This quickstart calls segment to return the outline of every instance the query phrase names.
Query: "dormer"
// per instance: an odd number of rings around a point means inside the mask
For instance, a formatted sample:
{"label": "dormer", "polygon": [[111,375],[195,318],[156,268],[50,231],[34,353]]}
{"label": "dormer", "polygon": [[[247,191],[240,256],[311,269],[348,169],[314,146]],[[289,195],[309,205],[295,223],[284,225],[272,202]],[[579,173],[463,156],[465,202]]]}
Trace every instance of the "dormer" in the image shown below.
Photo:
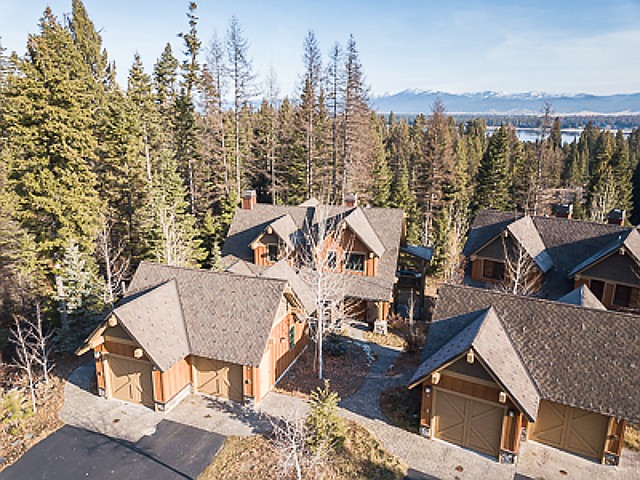
{"label": "dormer", "polygon": [[254,263],[258,265],[272,265],[282,258],[289,258],[296,248],[296,235],[298,230],[295,223],[289,214],[285,214],[269,224],[263,230],[250,245],[254,253]]}

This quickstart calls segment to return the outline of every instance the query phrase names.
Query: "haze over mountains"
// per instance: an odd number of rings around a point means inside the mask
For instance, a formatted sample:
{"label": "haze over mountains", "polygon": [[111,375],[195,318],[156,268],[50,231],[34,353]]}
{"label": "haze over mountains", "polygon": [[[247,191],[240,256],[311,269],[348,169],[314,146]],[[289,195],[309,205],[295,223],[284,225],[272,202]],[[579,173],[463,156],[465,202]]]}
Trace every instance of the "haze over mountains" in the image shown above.
{"label": "haze over mountains", "polygon": [[439,97],[449,113],[505,114],[516,115],[539,114],[546,98],[550,101],[555,114],[638,114],[640,110],[640,93],[607,95],[601,96],[581,93],[577,94],[562,94],[558,95],[532,92],[510,94],[489,91],[472,93],[456,94],[438,91],[407,89],[394,94],[386,94],[372,98],[373,108],[380,113],[387,113],[391,111],[398,114],[429,113],[434,102]]}

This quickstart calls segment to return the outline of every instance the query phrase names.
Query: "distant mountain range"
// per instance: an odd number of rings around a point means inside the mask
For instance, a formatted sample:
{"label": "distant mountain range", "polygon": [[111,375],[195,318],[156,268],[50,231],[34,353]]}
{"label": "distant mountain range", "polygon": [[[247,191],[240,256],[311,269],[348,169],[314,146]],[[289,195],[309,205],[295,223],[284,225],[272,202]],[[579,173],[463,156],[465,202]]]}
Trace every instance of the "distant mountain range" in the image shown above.
{"label": "distant mountain range", "polygon": [[630,114],[637,115],[640,111],[640,93],[608,95],[602,96],[587,94],[555,95],[533,92],[510,94],[489,91],[473,93],[455,94],[437,91],[409,89],[396,93],[377,96],[372,99],[375,110],[380,113],[387,113],[392,111],[398,114],[430,113],[432,105],[437,98],[441,99],[449,113],[497,114],[522,115],[539,114],[546,98],[550,101],[555,114],[583,115],[594,114]]}

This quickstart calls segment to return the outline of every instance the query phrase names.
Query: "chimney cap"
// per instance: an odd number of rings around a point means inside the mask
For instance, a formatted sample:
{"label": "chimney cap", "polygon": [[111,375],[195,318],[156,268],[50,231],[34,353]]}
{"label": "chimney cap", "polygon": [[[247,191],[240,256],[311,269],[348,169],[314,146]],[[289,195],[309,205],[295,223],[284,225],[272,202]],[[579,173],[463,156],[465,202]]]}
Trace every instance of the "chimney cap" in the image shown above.
{"label": "chimney cap", "polygon": [[625,215],[626,213],[624,209],[619,209],[615,208],[611,210],[607,216],[608,219],[623,220],[625,219]]}
{"label": "chimney cap", "polygon": [[357,205],[357,194],[355,193],[347,193],[344,200],[345,206],[352,207],[358,206]]}
{"label": "chimney cap", "polygon": [[252,198],[257,196],[256,190],[252,189],[245,189],[247,190],[243,190],[241,197],[242,198]]}

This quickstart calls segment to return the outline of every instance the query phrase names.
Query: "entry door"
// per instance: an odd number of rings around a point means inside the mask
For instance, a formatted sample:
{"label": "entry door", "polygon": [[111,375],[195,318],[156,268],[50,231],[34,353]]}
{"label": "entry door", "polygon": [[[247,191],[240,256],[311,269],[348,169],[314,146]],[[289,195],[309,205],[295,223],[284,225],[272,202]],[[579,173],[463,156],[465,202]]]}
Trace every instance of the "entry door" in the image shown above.
{"label": "entry door", "polygon": [[109,368],[111,396],[115,398],[152,407],[154,406],[153,395],[152,372],[152,364],[148,362],[111,355],[106,355],[107,362]]}
{"label": "entry door", "polygon": [[498,458],[499,453],[504,413],[504,407],[481,401],[440,389],[434,389],[434,395],[435,437]]}
{"label": "entry door", "polygon": [[240,402],[243,401],[242,387],[243,383],[242,366],[226,362],[208,359],[200,357],[196,357],[195,363],[197,375],[197,391],[203,393],[211,395],[218,396]]}
{"label": "entry door", "polygon": [[562,449],[597,460],[601,460],[608,424],[608,417],[583,410],[562,405],[553,402],[541,401],[537,420],[533,425],[533,430],[531,436],[532,440]]}

